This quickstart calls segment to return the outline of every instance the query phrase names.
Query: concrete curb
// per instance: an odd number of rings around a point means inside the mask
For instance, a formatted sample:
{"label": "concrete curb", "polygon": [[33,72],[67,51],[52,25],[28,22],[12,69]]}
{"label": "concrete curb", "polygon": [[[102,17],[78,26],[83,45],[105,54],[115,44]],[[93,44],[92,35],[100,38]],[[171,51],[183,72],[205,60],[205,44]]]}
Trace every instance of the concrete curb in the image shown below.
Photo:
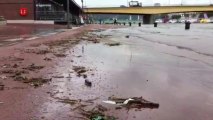
{"label": "concrete curb", "polygon": [[12,23],[25,24],[54,24],[54,21],[43,21],[29,20],[7,20],[7,23]]}

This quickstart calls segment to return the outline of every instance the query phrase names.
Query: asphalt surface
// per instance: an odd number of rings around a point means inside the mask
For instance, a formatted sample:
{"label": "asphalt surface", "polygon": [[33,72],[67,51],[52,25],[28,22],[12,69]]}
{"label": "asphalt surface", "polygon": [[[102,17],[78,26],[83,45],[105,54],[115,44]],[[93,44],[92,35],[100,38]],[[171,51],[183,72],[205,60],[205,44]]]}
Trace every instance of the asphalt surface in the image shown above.
{"label": "asphalt surface", "polygon": [[[83,41],[76,45],[68,49],[65,53],[67,57],[56,60],[55,64],[43,72],[48,76],[64,76],[61,78],[53,78],[51,83],[35,90],[32,88],[21,91],[28,96],[27,97],[18,92],[22,97],[18,97],[17,104],[14,103],[14,109],[19,111],[17,112],[10,110],[14,117],[20,113],[23,119],[30,119],[65,120],[69,119],[74,120],[81,119],[76,111],[70,108],[75,106],[58,102],[58,98],[63,98],[81,100],[95,99],[95,104],[102,104],[108,108],[108,114],[119,118],[119,120],[207,120],[211,120],[213,117],[212,113],[213,109],[213,73],[213,52],[212,43],[213,24],[192,24],[191,29],[186,31],[183,24],[163,24],[155,28],[151,25],[144,25],[141,27],[131,27],[115,29],[111,29],[100,32],[94,32],[94,34],[109,36],[101,39],[100,43],[95,44],[87,41]],[[141,110],[134,109],[128,110],[116,110],[114,105],[105,104],[102,102],[112,95],[124,98],[141,96],[145,99],[160,104],[159,109],[153,109],[145,108]],[[73,66],[83,66],[90,71],[87,72],[87,79],[92,82],[92,87],[85,86],[85,82],[83,77],[76,76],[76,74],[73,70]],[[121,44],[117,46],[109,46],[105,44],[110,42],[117,42]],[[7,111],[8,107],[3,109],[5,118],[9,115]],[[11,89],[7,91],[16,94]],[[3,107],[8,103],[4,101]],[[22,98],[26,98],[25,100],[21,101]],[[12,99],[8,94],[8,98]]]}
{"label": "asphalt surface", "polygon": [[5,26],[0,26],[0,46],[8,46],[12,45],[25,41],[29,41],[34,40],[39,38],[53,35],[58,33],[66,31],[64,30],[66,27],[67,26],[59,25],[49,25],[43,24],[45,25],[39,24],[9,24]]}
{"label": "asphalt surface", "polygon": [[[85,66],[91,65],[95,66],[99,74],[101,81],[93,81],[99,84],[99,86],[95,86],[93,92],[89,92],[100,96],[104,96],[103,99],[107,99],[108,96],[112,95],[126,97],[134,97],[142,96],[150,101],[159,103],[160,105],[159,109],[149,110],[151,109],[145,109],[139,112],[132,110],[127,115],[125,111],[114,112],[123,120],[127,119],[129,120],[133,119],[140,120],[144,119],[149,120],[199,120],[203,119],[207,120],[211,120],[213,117],[212,113],[213,109],[213,73],[213,44],[212,40],[213,26],[212,24],[192,24],[191,29],[187,31],[184,28],[184,24],[174,24],[167,25],[163,24],[155,28],[151,25],[142,26],[141,28],[137,27],[116,29],[117,30],[108,30],[99,34],[107,35],[110,36],[108,40],[119,42],[122,45],[118,46],[110,47],[103,44],[79,45],[78,48],[81,49],[84,45],[84,51],[82,61],[80,64],[85,64]],[[78,91],[76,95],[80,94]]]}

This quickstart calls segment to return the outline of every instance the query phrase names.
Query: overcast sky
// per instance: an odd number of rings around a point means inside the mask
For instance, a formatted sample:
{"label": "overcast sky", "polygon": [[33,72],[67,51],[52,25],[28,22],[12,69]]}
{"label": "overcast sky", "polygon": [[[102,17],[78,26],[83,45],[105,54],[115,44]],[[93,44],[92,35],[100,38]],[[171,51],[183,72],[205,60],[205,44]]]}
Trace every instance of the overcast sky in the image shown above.
{"label": "overcast sky", "polygon": [[[213,5],[213,0],[137,0],[143,3],[143,5],[153,5],[155,3],[161,3],[162,5],[169,4],[181,4],[181,2],[184,4],[210,4],[210,1]],[[91,7],[111,7],[109,6],[113,7],[123,5],[127,5],[127,0],[84,0],[84,6]],[[81,0],[74,0],[79,4],[81,4]],[[130,1],[132,0],[128,0]]]}

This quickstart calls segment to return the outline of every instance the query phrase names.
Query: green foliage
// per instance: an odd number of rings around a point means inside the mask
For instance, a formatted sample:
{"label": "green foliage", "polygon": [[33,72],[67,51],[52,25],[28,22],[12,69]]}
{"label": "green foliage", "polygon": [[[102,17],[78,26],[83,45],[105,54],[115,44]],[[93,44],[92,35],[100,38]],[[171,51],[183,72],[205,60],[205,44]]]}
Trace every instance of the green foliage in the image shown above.
{"label": "green foliage", "polygon": [[172,15],[172,19],[180,19],[181,17],[181,15]]}

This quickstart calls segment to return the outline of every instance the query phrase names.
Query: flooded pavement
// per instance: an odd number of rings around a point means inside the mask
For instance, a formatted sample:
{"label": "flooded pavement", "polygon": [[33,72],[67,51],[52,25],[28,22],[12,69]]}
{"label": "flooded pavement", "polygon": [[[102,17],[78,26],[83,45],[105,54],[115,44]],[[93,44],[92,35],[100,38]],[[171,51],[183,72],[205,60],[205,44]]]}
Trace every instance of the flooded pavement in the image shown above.
{"label": "flooded pavement", "polygon": [[[93,32],[72,40],[64,40],[72,46],[59,42],[41,45],[43,47],[49,47],[47,51],[40,52],[30,51],[29,55],[40,56],[38,60],[31,59],[33,61],[46,60],[37,65],[47,65],[42,71],[46,78],[51,78],[51,81],[35,89],[33,88],[21,90],[23,92],[18,99],[17,104],[15,104],[14,110],[23,112],[20,118],[28,120],[29,119],[38,120],[42,119],[51,120],[87,120],[93,118],[97,118],[106,117],[110,120],[118,119],[119,120],[196,120],[211,120],[213,117],[212,113],[213,109],[213,83],[212,78],[213,66],[212,38],[213,28],[213,24],[192,24],[191,30],[185,32],[184,25],[180,24],[163,24],[156,28],[151,25],[145,25],[141,27],[137,27],[102,30],[93,30]],[[0,96],[0,111],[2,106],[9,103]],[[6,107],[3,116],[4,120],[10,117]],[[21,101],[24,92],[27,95],[26,100]],[[52,66],[47,67],[50,61],[54,61]],[[34,65],[29,64],[28,68],[36,68]],[[12,112],[14,117],[21,112]],[[26,107],[19,108],[24,103]],[[57,51],[65,47],[62,51]],[[8,86],[5,84],[6,91]],[[97,35],[99,37],[92,37]]]}
{"label": "flooded pavement", "polygon": [[0,46],[10,46],[21,42],[26,41],[34,40],[39,38],[53,35],[58,33],[66,31],[63,29],[67,27],[60,25],[54,25],[30,24],[9,24],[6,26],[1,26],[0,29]]}
{"label": "flooded pavement", "polygon": [[[64,78],[55,81],[53,91],[59,91],[55,95],[58,97],[74,99],[93,99],[97,98],[96,103],[104,105],[109,109],[108,114],[112,115],[122,120],[139,120],[143,119],[154,120],[178,120],[183,119],[198,120],[202,119],[209,120],[213,118],[212,114],[213,108],[213,86],[212,76],[213,68],[212,69],[213,62],[212,41],[213,25],[204,25],[194,24],[189,32],[184,30],[184,25],[162,25],[157,28],[148,25],[141,27],[124,28],[105,31],[97,34],[107,35],[109,37],[98,44],[83,42],[68,51],[73,53],[60,63],[57,68],[56,71],[64,76],[69,76],[70,73],[73,78]],[[103,101],[114,95],[118,97],[128,98],[129,97],[141,96],[146,99],[153,102],[159,103],[159,109],[145,109],[139,110],[135,109],[127,111],[125,110],[116,110],[114,105],[103,104]],[[78,119],[75,117],[71,117],[76,115],[75,111],[70,110],[70,106],[54,105],[48,102],[44,104],[53,114],[44,117],[48,119],[53,119],[59,108],[63,108],[64,112],[60,111],[61,114],[70,114],[63,119],[66,119],[70,117],[73,119]],[[72,66],[83,66],[93,70],[88,73],[88,78],[92,83],[92,87],[88,87],[84,85],[84,78],[75,76],[75,73],[72,72]],[[104,44],[112,41],[118,42],[121,44],[117,46],[111,46]]]}

